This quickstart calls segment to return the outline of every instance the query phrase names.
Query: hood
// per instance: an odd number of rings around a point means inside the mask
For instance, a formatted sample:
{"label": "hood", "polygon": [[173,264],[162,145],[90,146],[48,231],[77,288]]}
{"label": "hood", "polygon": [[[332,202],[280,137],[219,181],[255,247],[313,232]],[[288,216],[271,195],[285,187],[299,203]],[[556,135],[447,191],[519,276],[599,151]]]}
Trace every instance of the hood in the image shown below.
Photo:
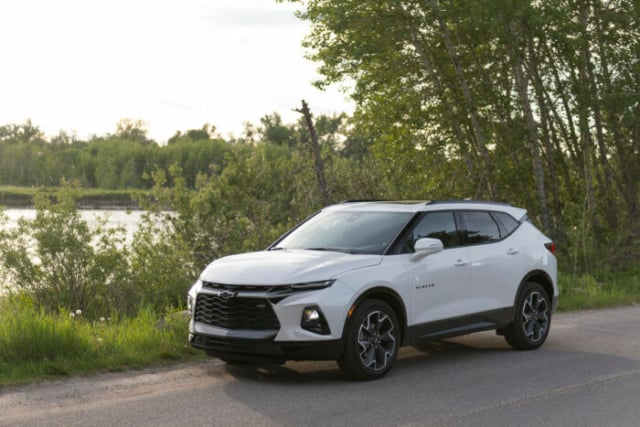
{"label": "hood", "polygon": [[246,285],[265,285],[288,284],[327,280],[333,278],[337,275],[352,270],[379,264],[383,257],[379,255],[357,255],[328,251],[298,250],[286,250],[254,252],[229,256],[214,261],[205,269],[201,276],[202,280],[216,283]]}

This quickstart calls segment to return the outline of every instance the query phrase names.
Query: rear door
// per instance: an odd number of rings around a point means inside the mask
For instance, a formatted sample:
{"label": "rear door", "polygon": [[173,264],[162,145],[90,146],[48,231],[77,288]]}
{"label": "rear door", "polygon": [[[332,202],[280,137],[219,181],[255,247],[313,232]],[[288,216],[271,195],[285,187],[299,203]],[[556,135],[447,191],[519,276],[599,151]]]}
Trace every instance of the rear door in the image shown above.
{"label": "rear door", "polygon": [[458,213],[460,222],[463,228],[470,261],[472,281],[471,288],[473,296],[474,311],[482,312],[505,308],[513,305],[518,287],[529,262],[528,257],[524,254],[521,246],[511,234],[519,224],[506,213],[482,211],[463,211]]}

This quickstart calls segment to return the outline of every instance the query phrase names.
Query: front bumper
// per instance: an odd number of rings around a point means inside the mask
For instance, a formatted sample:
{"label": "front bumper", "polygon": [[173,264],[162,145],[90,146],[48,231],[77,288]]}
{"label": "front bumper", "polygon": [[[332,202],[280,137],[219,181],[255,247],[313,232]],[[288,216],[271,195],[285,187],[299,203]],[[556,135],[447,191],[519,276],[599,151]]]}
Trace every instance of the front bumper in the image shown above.
{"label": "front bumper", "polygon": [[[206,288],[200,287],[192,288],[192,318],[189,325],[189,342],[195,348],[205,350],[208,354],[228,360],[269,361],[302,360],[336,360],[341,357],[343,348],[342,334],[348,308],[353,297],[353,291],[345,286],[331,286],[316,290],[297,290],[259,288],[241,285],[237,286],[226,285],[229,289]],[[304,309],[317,306],[327,324],[327,334],[316,332],[301,326]],[[229,291],[233,295],[226,295],[225,291]]]}
{"label": "front bumper", "polygon": [[215,336],[191,333],[189,339],[192,346],[206,351],[209,355],[229,359],[253,361],[268,361],[283,362],[287,360],[336,360],[341,357],[343,346],[341,340],[277,342],[270,338],[264,339],[244,338],[224,336]]}

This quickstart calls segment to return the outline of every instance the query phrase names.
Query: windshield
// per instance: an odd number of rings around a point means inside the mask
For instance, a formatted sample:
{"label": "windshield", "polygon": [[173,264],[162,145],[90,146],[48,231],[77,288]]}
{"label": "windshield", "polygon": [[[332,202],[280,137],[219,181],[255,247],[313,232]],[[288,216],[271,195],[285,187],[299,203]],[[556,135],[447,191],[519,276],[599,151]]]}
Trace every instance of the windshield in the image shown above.
{"label": "windshield", "polygon": [[342,211],[324,211],[313,217],[299,227],[277,244],[273,249],[302,249],[338,251],[357,254],[382,254],[410,218],[412,214],[401,212],[364,212]]}

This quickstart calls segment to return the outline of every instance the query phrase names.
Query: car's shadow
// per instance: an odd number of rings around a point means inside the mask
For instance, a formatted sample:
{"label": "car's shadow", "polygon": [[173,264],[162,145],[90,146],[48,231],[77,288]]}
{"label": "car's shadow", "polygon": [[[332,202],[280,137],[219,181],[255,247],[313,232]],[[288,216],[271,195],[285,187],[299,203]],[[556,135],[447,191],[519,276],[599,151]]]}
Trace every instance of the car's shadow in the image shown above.
{"label": "car's shadow", "polygon": [[289,384],[297,384],[313,382],[341,382],[346,380],[334,361],[324,361],[316,362],[306,361],[304,362],[288,362],[282,365],[235,364],[226,363],[225,368],[226,372],[236,378],[245,381],[250,381]]}
{"label": "car's shadow", "polygon": [[[439,369],[468,359],[473,360],[484,355],[493,355],[512,351],[499,337],[468,336],[454,339],[434,341],[401,348],[392,370],[389,375],[394,376],[403,375],[409,375],[417,369],[424,370]],[[236,363],[223,365],[226,373],[238,379],[245,381],[252,381],[288,384],[350,382],[340,370],[334,361],[312,361],[296,362],[292,361],[282,365],[261,365]]]}

